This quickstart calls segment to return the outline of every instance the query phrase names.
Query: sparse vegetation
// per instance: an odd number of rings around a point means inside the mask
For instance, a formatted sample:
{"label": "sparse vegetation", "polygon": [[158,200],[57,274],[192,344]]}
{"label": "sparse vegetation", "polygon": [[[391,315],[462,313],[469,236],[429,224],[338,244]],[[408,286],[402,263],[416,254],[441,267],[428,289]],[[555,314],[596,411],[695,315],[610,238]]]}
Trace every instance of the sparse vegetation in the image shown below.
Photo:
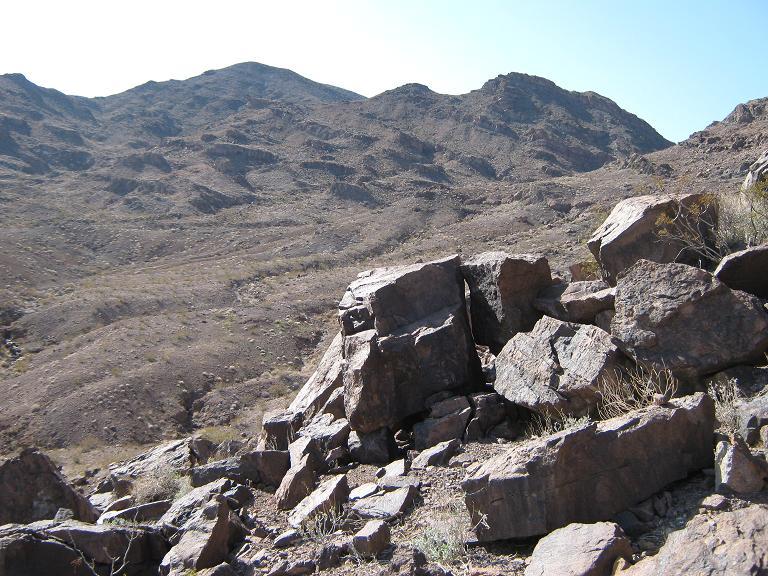
{"label": "sparse vegetation", "polygon": [[189,491],[190,487],[188,479],[182,476],[174,470],[163,469],[144,475],[135,482],[132,493],[138,505],[139,504],[177,498]]}
{"label": "sparse vegetation", "polygon": [[321,544],[326,544],[336,536],[338,532],[359,529],[363,523],[359,518],[353,517],[350,513],[348,508],[339,509],[331,508],[330,510],[313,515],[304,522],[301,527],[301,532],[304,538],[307,540]]}
{"label": "sparse vegetation", "polygon": [[590,422],[590,417],[587,415],[577,417],[565,414],[562,410],[556,410],[554,411],[548,411],[543,414],[534,414],[526,429],[526,436],[530,438],[536,438],[548,436],[569,429],[582,427]]}
{"label": "sparse vegetation", "polygon": [[670,370],[653,366],[647,367],[637,365],[629,370],[616,370],[612,376],[602,380],[600,387],[600,401],[598,405],[598,413],[601,419],[609,419],[653,404],[666,402],[676,394],[679,385],[677,380]]}
{"label": "sparse vegetation", "polygon": [[715,413],[719,431],[728,434],[734,434],[738,429],[738,418],[737,405],[741,397],[741,395],[734,378],[723,382],[713,381],[708,386],[708,393],[714,401],[715,405]]}
{"label": "sparse vegetation", "polygon": [[455,565],[467,554],[466,537],[470,528],[467,518],[466,508],[461,501],[455,500],[443,506],[431,511],[426,519],[420,536],[415,540],[414,545],[424,553],[430,561],[448,565]]}

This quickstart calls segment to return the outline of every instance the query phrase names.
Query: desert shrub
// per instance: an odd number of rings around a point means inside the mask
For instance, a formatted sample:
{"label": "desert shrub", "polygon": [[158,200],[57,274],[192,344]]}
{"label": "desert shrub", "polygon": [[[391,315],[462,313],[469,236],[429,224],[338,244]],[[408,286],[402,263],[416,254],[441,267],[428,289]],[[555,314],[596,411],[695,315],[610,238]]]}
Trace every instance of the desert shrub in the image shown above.
{"label": "desert shrub", "polygon": [[161,500],[172,500],[184,494],[191,488],[188,479],[172,469],[158,469],[142,476],[133,483],[133,487],[132,494],[138,504],[153,502]]}
{"label": "desert shrub", "polygon": [[452,501],[445,505],[432,509],[428,514],[420,536],[414,542],[414,546],[423,552],[431,562],[450,565],[458,562],[466,555],[466,538],[469,527],[466,509],[461,501]]}
{"label": "desert shrub", "polygon": [[612,376],[602,379],[600,386],[600,400],[598,404],[598,413],[601,419],[609,419],[660,402],[665,402],[676,394],[678,387],[678,381],[669,369],[652,366],[648,367],[639,365],[627,370],[616,370]]}
{"label": "desert shrub", "polygon": [[712,381],[708,386],[707,391],[714,401],[715,407],[715,413],[718,425],[718,431],[728,434],[734,434],[738,429],[738,416],[737,405],[741,397],[741,393],[734,378],[726,381]]}
{"label": "desert shrub", "polygon": [[339,532],[344,531],[356,530],[362,527],[363,522],[352,514],[348,508],[340,509],[332,508],[327,511],[316,514],[305,520],[301,527],[301,532],[304,539],[313,542],[323,544],[330,542]]}
{"label": "desert shrub", "polygon": [[590,417],[586,415],[578,417],[566,414],[561,410],[548,411],[543,414],[534,414],[526,429],[526,436],[530,438],[536,438],[548,436],[562,431],[583,426],[590,422]]}

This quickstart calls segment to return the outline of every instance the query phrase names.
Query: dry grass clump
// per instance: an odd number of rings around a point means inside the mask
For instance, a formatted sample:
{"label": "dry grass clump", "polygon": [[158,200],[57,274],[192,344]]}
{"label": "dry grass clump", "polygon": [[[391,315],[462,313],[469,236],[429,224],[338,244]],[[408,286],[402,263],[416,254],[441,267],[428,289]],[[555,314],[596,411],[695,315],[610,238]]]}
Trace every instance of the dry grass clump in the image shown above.
{"label": "dry grass clump", "polygon": [[356,531],[360,529],[364,522],[358,517],[352,514],[348,508],[338,509],[334,507],[326,511],[316,514],[305,520],[301,527],[301,532],[304,539],[321,544],[325,544],[331,541],[343,532]]}
{"label": "dry grass clump", "polygon": [[526,429],[525,435],[530,438],[538,438],[548,436],[568,429],[579,428],[587,424],[591,421],[589,416],[585,415],[578,417],[566,414],[561,410],[549,411],[543,414],[534,414]]}
{"label": "dry grass clump", "polygon": [[423,552],[430,562],[448,565],[457,565],[467,554],[466,539],[470,527],[467,521],[467,512],[462,502],[455,500],[442,506],[432,509],[428,514],[420,536],[414,542],[414,546]]}
{"label": "dry grass clump", "polygon": [[707,391],[714,401],[715,407],[715,414],[718,425],[718,431],[731,435],[737,432],[738,428],[738,416],[737,405],[742,396],[735,379],[732,378],[726,381],[712,381],[708,386]]}
{"label": "dry grass clump", "polygon": [[157,469],[137,479],[133,484],[132,494],[135,499],[137,504],[141,504],[163,500],[173,500],[181,496],[190,490],[191,486],[188,479],[172,469]]}
{"label": "dry grass clump", "polygon": [[676,394],[678,387],[678,381],[668,368],[648,367],[637,365],[631,369],[627,370],[616,370],[613,377],[603,379],[600,386],[600,401],[598,405],[598,413],[601,419],[609,419],[642,408],[655,404],[664,404]]}

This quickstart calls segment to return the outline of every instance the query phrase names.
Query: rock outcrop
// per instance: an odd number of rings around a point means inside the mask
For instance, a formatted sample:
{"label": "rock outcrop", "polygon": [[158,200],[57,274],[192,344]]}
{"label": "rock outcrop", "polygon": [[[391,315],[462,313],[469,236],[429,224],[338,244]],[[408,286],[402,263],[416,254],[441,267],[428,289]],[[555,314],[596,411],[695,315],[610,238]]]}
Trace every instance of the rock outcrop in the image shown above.
{"label": "rock outcrop", "polygon": [[501,450],[498,455],[487,460],[462,484],[466,504],[479,541],[487,541],[540,535],[574,522],[587,523],[604,520],[651,495],[671,482],[684,478],[691,472],[713,465],[713,454],[711,444],[714,431],[714,405],[709,397],[700,393],[673,401],[665,406],[654,406],[606,421],[591,424]]}
{"label": "rock outcrop", "polygon": [[716,278],[734,290],[740,290],[754,295],[764,299],[768,299],[768,248],[768,244],[752,247],[730,254],[722,259],[714,273]]}

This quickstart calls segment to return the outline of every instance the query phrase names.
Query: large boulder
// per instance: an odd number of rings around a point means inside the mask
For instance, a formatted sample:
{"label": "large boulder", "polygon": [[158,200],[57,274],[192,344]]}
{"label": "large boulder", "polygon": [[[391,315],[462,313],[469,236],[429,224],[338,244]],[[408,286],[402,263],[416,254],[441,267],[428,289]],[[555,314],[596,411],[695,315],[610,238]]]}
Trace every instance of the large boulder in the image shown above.
{"label": "large boulder", "polygon": [[725,492],[733,492],[739,494],[749,494],[761,491],[768,479],[768,464],[764,457],[753,455],[747,445],[741,437],[735,435],[726,440],[719,441],[715,450],[715,486],[718,491]]}
{"label": "large boulder", "polygon": [[708,396],[701,393],[672,401],[664,406],[653,406],[611,419],[500,449],[498,454],[488,459],[462,484],[467,508],[480,541],[520,538],[544,534],[573,522],[588,523],[606,520],[621,511],[647,498],[670,483],[685,478],[690,472],[711,466],[713,462],[712,441],[715,423],[713,400]]}
{"label": "large boulder", "polygon": [[288,408],[288,412],[302,415],[311,413],[315,414],[320,413],[321,409],[329,400],[333,392],[343,386],[342,372],[343,360],[343,335],[338,333],[323,356],[316,370],[301,389]]}
{"label": "large boulder", "polygon": [[596,317],[602,312],[613,310],[615,294],[615,288],[611,288],[602,280],[574,282],[566,286],[561,284],[552,286],[540,293],[533,305],[546,315],[565,321],[579,323],[595,323]]}
{"label": "large boulder", "polygon": [[303,499],[294,509],[289,517],[290,525],[297,528],[316,517],[338,511],[348,500],[350,492],[346,474],[329,476],[312,492]]}
{"label": "large boulder", "polygon": [[373,270],[362,274],[350,285],[341,302],[339,315],[344,337],[344,407],[351,429],[363,433],[370,433],[385,427],[393,429],[404,419],[425,409],[425,400],[435,393],[475,385],[482,381],[480,366],[469,326],[464,298],[464,283],[460,274],[458,256],[428,263]]}
{"label": "large boulder", "polygon": [[75,519],[87,522],[95,522],[98,515],[92,504],[72,487],[62,475],[54,463],[44,454],[34,449],[26,449],[17,456],[0,462],[0,525],[11,523],[28,523],[45,519],[53,519],[60,508],[72,510]]}
{"label": "large boulder", "polygon": [[164,443],[125,462],[111,464],[109,468],[110,474],[113,478],[135,478],[159,473],[165,473],[169,470],[174,470],[180,473],[185,473],[192,466],[206,463],[211,454],[215,451],[215,446],[210,441],[198,438],[185,438]]}
{"label": "large boulder", "polygon": [[723,512],[715,516],[699,515],[693,517],[684,528],[670,534],[657,554],[643,559],[627,570],[619,573],[623,576],[657,576],[662,574],[720,576],[765,574],[768,566],[768,507],[762,503],[728,512]]}
{"label": "large boulder", "polygon": [[758,246],[750,247],[738,252],[729,255],[722,259],[714,273],[715,277],[733,289],[744,291],[764,299],[768,299],[768,243]]}
{"label": "large boulder", "polygon": [[697,381],[699,377],[719,371],[732,365],[754,363],[764,359],[764,354],[768,347],[768,316],[759,299],[743,292],[732,290],[706,271],[681,264],[660,264],[642,259],[620,277],[617,287],[615,305],[616,313],[611,323],[611,332],[620,342],[622,349],[640,363],[667,368],[683,381]]}
{"label": "large boulder", "polygon": [[456,439],[462,440],[468,423],[472,414],[472,409],[468,400],[465,396],[459,396],[438,402],[431,407],[428,418],[415,424],[413,428],[415,445],[416,450],[422,450],[445,441]]}
{"label": "large boulder", "polygon": [[700,258],[682,241],[677,238],[678,234],[664,234],[664,221],[679,216],[679,226],[695,230],[700,228],[699,232],[705,239],[710,232],[702,222],[716,223],[715,207],[708,195],[701,193],[692,193],[680,195],[664,196],[649,195],[630,198],[618,203],[604,222],[593,234],[587,244],[602,270],[604,278],[610,285],[615,285],[619,274],[641,259],[649,260],[660,263],[679,262],[695,264]]}
{"label": "large boulder", "polygon": [[583,524],[575,523],[556,530],[539,540],[531,555],[530,562],[525,571],[525,576],[609,576],[616,561],[621,558],[631,561],[633,553],[631,543],[619,526],[611,522],[599,522],[594,524]]}
{"label": "large boulder", "polygon": [[462,263],[461,270],[470,289],[470,308],[473,332],[477,343],[488,346],[494,354],[499,352],[507,341],[518,332],[530,330],[542,314],[534,308],[533,303],[541,289],[552,284],[551,272],[546,257],[527,254],[511,255],[504,252],[487,252],[471,258]]}
{"label": "large boulder", "polygon": [[750,444],[754,444],[760,439],[760,431],[763,427],[768,426],[768,394],[762,394],[738,405],[736,409],[736,415],[738,430],[742,437]]}
{"label": "large boulder", "polygon": [[530,333],[519,333],[508,342],[496,359],[496,379],[494,383],[495,390],[505,398],[513,403],[540,413],[560,412],[573,415],[580,415],[590,412],[597,406],[601,384],[607,380],[614,379],[625,360],[616,342],[608,333],[594,326],[568,323],[549,317],[543,317]]}

